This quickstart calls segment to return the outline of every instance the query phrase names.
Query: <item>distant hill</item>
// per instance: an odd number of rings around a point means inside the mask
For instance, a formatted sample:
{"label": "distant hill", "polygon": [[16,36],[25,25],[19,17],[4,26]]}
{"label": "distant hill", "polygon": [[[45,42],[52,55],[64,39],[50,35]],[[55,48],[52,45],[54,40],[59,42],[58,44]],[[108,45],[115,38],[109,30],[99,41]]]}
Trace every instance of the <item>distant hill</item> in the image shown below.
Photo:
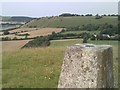
{"label": "distant hill", "polygon": [[2,21],[5,22],[27,22],[33,19],[34,18],[29,17],[19,16],[15,16],[11,17],[7,16],[0,16],[1,19],[2,17]]}
{"label": "distant hill", "polygon": [[53,17],[55,16],[51,17],[46,17],[34,19],[22,26],[22,27],[26,28],[24,27],[29,28],[43,28],[47,27],[54,28],[59,28],[70,27],[83,25],[90,24],[100,24],[98,25],[102,24],[109,23],[107,24],[117,25],[118,17],[116,16],[103,16],[102,18],[98,19],[97,20],[95,16],[73,16],[65,17],[59,16],[61,17],[57,16]]}

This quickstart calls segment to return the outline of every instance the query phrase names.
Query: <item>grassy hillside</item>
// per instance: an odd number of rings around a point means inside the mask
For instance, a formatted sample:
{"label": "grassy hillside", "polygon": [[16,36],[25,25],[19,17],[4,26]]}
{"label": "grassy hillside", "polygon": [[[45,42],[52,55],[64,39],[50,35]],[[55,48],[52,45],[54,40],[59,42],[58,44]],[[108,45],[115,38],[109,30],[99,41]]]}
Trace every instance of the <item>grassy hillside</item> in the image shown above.
{"label": "grassy hillside", "polygon": [[113,17],[107,16],[100,19],[95,19],[95,16],[89,17],[91,16],[83,16],[85,17],[81,16],[74,16],[72,17],[47,17],[35,19],[30,22],[26,23],[28,24],[23,25],[23,27],[35,27],[39,28],[44,27],[53,27],[51,28],[60,27],[70,27],[83,25],[88,24],[102,24],[109,23],[107,24],[117,25],[118,18],[116,17],[115,17],[111,16]]}
{"label": "grassy hillside", "polygon": [[[66,46],[72,45],[76,43],[80,43],[83,42],[79,39],[71,39],[69,40],[56,40],[51,42],[51,46],[47,48],[32,48],[19,50],[13,51],[3,52],[3,73],[2,71],[3,77],[3,87],[7,87],[22,88],[29,87],[40,88],[45,88],[49,87],[50,88],[57,87],[61,67],[64,56],[64,51],[65,53]],[[113,45],[113,49],[114,61],[113,59],[114,65],[114,73],[115,83],[115,87],[117,87],[118,79],[118,42],[116,41],[89,41],[89,43],[98,44],[108,44]]]}
{"label": "grassy hillside", "polygon": [[26,22],[32,20],[32,18],[30,17],[18,16],[11,16],[13,17],[9,16],[0,16],[1,19],[2,17],[2,21],[5,22]]}

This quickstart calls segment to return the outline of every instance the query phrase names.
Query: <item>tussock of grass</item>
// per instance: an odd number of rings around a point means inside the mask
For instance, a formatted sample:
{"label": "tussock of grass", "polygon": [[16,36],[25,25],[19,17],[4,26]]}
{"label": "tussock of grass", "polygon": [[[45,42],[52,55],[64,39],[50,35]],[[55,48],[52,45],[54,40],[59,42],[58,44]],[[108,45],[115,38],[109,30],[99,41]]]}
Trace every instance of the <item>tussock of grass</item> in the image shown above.
{"label": "tussock of grass", "polygon": [[64,48],[54,48],[48,47],[50,48],[38,48],[24,49],[16,51],[10,53],[4,52],[3,55],[3,87],[12,87],[16,88],[23,87],[33,87],[37,88],[44,87],[42,88],[52,87],[56,87],[58,80],[60,72],[61,65],[63,60],[64,50]]}

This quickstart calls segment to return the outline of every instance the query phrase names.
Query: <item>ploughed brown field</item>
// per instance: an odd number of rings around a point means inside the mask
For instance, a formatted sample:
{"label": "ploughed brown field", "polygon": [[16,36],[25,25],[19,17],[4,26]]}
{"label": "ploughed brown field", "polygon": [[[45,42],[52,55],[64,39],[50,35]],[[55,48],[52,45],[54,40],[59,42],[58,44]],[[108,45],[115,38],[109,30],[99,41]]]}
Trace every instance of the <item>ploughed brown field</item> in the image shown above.
{"label": "ploughed brown field", "polygon": [[43,29],[39,29],[35,31],[31,31],[30,34],[31,35],[27,37],[30,38],[28,37],[32,38],[31,37],[44,36],[52,34],[52,32],[56,32],[56,33],[61,31],[63,29],[61,28],[41,28]]}
{"label": "ploughed brown field", "polygon": [[[31,38],[39,36],[44,36],[52,34],[52,32],[56,32],[56,33],[61,31],[63,29],[61,28],[18,28],[20,29],[16,29],[9,32],[12,33],[17,32],[17,34],[23,34],[27,33],[30,35],[28,36],[27,37],[27,38]],[[14,34],[10,34],[8,35],[0,36],[1,37],[8,37],[12,39],[15,37],[19,38],[17,39],[25,38],[25,36],[19,36]]]}
{"label": "ploughed brown field", "polygon": [[20,40],[18,41],[3,41],[2,44],[2,51],[10,51],[17,50],[21,48],[23,46],[29,41],[31,40]]}

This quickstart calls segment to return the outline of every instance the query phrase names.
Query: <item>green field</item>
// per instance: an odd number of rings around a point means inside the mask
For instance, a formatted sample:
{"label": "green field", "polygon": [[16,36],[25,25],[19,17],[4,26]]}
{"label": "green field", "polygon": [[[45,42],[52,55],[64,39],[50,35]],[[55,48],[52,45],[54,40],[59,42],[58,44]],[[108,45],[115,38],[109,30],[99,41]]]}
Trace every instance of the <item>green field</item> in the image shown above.
{"label": "green field", "polygon": [[79,16],[75,16],[73,17],[53,17],[49,18],[51,17],[46,17],[39,19],[35,19],[28,23],[22,26],[25,27],[34,27],[34,26],[38,28],[49,27],[53,28],[62,27],[70,27],[83,25],[90,24],[99,24],[97,25],[102,24],[109,23],[107,24],[117,25],[118,19],[117,17],[111,17],[107,16],[100,19],[95,19],[95,16],[89,17],[91,16],[84,16],[86,17]]}
{"label": "green field", "polygon": [[64,53],[64,49],[62,48],[35,48],[31,49],[26,49],[10,52],[3,52],[3,86],[4,87],[11,88],[9,87],[19,88],[23,88],[21,87],[27,88],[31,87],[36,88],[43,88],[56,87],[59,75],[62,62],[63,55]]}
{"label": "green field", "polygon": [[[19,50],[15,51],[7,52],[3,52],[3,87],[8,87],[8,88],[12,87],[17,88],[26,88],[28,87],[41,88],[39,87],[44,88],[50,87],[48,88],[53,88],[57,87],[61,67],[63,60],[64,55],[66,47],[77,43],[82,43],[82,40],[78,39],[73,39],[68,40],[64,40],[58,41],[60,40],[52,41],[50,47],[42,48],[32,48]],[[89,43],[98,44],[108,44],[113,46],[113,50],[114,60],[113,59],[114,65],[114,69],[115,87],[119,86],[118,85],[118,47],[118,42],[116,41],[89,41]]]}
{"label": "green field", "polygon": [[101,32],[99,31],[67,31],[60,33],[63,34],[77,34],[86,33],[95,34],[93,33],[99,34]]}

